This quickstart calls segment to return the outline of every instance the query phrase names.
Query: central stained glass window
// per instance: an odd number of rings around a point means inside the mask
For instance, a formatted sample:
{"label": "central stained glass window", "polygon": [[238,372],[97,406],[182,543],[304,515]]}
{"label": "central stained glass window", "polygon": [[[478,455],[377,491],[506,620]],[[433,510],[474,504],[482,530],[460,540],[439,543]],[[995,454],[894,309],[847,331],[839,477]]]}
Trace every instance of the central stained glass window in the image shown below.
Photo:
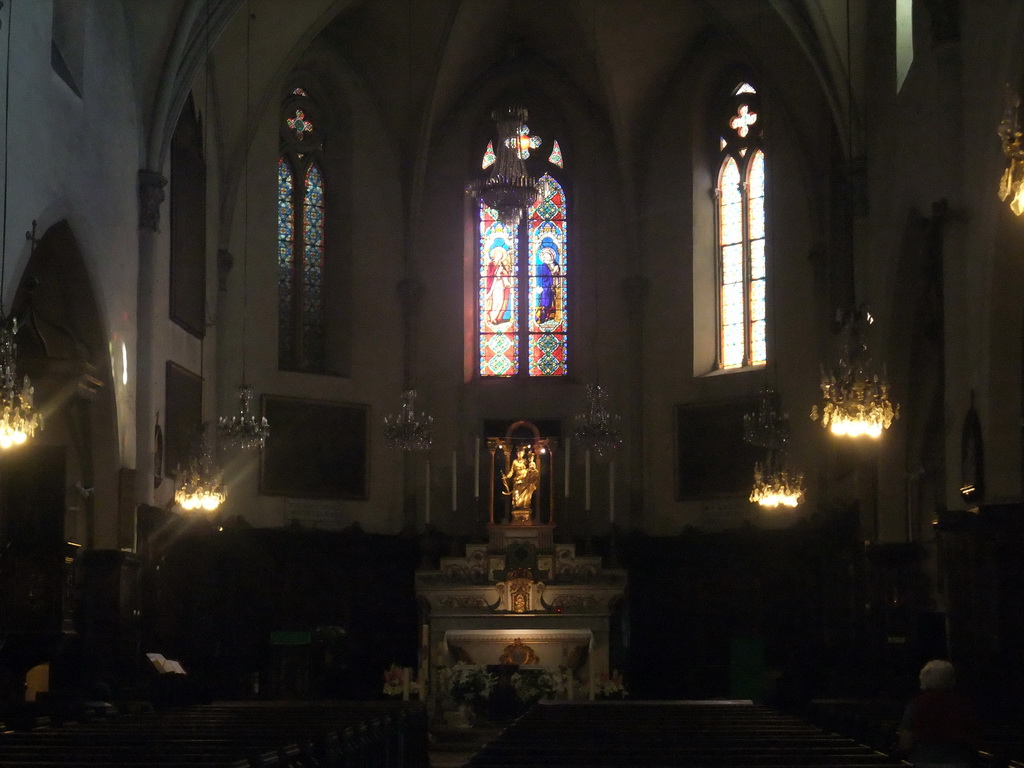
{"label": "central stained glass window", "polygon": [[[495,211],[481,204],[479,211],[479,273],[478,306],[479,373],[483,377],[514,377],[524,372],[530,377],[564,376],[568,371],[568,266],[566,198],[562,185],[546,172],[538,182],[539,194],[523,221],[514,229],[502,224]],[[561,165],[562,158],[559,152],[557,165]]]}

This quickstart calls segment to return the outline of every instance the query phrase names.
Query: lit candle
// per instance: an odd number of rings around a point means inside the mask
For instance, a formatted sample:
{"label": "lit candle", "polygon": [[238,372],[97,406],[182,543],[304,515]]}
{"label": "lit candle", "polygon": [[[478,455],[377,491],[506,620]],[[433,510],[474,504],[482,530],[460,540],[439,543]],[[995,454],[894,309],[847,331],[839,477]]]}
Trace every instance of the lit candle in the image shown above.
{"label": "lit candle", "polygon": [[426,459],[425,466],[425,523],[429,524],[430,520],[430,463],[429,459]]}
{"label": "lit candle", "polygon": [[452,457],[452,469],[451,492],[451,507],[452,511],[457,511],[457,450],[453,450]]}
{"label": "lit candle", "polygon": [[474,490],[474,497],[475,499],[479,498],[479,488],[480,466],[480,439],[476,437],[475,444],[475,458],[474,467],[475,471]]}
{"label": "lit candle", "polygon": [[609,464],[609,519],[610,523],[614,523],[615,511],[615,464],[613,460]]}
{"label": "lit candle", "polygon": [[564,487],[564,497],[569,499],[570,485],[570,438],[566,438],[565,451]]}
{"label": "lit candle", "polygon": [[591,477],[590,452],[588,448],[585,452],[585,510],[589,512],[591,505],[591,489],[590,485]]}

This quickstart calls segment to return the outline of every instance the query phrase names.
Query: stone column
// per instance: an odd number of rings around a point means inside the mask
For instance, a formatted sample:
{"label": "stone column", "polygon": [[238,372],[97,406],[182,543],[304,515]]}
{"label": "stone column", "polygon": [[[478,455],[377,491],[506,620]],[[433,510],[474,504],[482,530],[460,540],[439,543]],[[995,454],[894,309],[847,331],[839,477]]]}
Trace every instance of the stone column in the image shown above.
{"label": "stone column", "polygon": [[166,178],[156,170],[140,169],[139,174],[139,241],[135,383],[136,393],[136,445],[135,502],[149,504],[153,502],[153,485],[151,471],[154,446],[154,425],[152,419],[156,411],[153,392],[155,371],[154,345],[155,311],[155,263],[161,204],[165,198]]}

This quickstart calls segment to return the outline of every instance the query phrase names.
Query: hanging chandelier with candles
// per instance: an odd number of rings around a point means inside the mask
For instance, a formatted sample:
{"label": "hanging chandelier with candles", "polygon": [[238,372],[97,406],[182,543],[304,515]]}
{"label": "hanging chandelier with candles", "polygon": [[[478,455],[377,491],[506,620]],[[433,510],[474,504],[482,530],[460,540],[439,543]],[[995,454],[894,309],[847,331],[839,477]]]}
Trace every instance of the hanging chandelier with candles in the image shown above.
{"label": "hanging chandelier with candles", "polygon": [[766,509],[774,509],[781,506],[791,508],[798,506],[804,496],[803,473],[793,473],[775,464],[775,457],[770,455],[768,461],[755,463],[753,488],[749,500]]}
{"label": "hanging chandelier with candles", "polygon": [[497,125],[497,141],[494,145],[495,161],[488,176],[471,183],[467,188],[467,192],[484,205],[497,212],[499,220],[508,228],[514,229],[524,214],[538,197],[538,180],[527,173],[525,160],[529,155],[529,149],[534,148],[526,122],[529,111],[520,107],[504,107],[492,111],[492,117]]}
{"label": "hanging chandelier with candles", "polygon": [[609,410],[607,406],[608,393],[598,384],[589,384],[586,389],[586,409],[575,417],[575,426],[572,437],[574,443],[591,452],[599,459],[610,457],[622,442],[620,423],[620,417]]}
{"label": "hanging chandelier with candles", "polygon": [[239,410],[233,415],[229,417],[220,417],[218,421],[218,436],[225,445],[235,446],[244,449],[262,449],[269,434],[269,424],[266,417],[261,417],[252,412],[251,406],[254,394],[252,388],[242,383],[238,389]]}
{"label": "hanging chandelier with candles", "polygon": [[744,414],[744,441],[766,450],[766,459],[755,463],[753,488],[748,500],[765,508],[775,508],[782,506],[792,508],[798,506],[804,495],[804,475],[790,468],[787,447],[789,436],[788,416],[780,411],[777,395],[771,389],[766,389],[756,411]]}
{"label": "hanging chandelier with candles", "polygon": [[[241,383],[238,388],[239,409],[232,416],[223,416],[218,419],[217,434],[223,446],[239,448],[243,450],[263,449],[269,433],[269,424],[266,418],[252,412],[253,389],[246,384],[246,338],[248,307],[247,280],[248,245],[248,212],[249,208],[248,191],[248,161],[244,167],[242,297],[241,326]],[[247,11],[246,44],[246,124],[249,124],[250,77],[249,72],[251,25],[251,16]],[[207,50],[207,67],[211,57]],[[207,71],[207,84],[210,75]]]}
{"label": "hanging chandelier with candles", "polygon": [[193,454],[186,469],[180,473],[174,499],[175,503],[185,511],[213,512],[226,500],[226,493],[222,480],[221,472],[215,465],[212,448],[206,437],[204,428],[201,440],[201,447],[197,455]]}
{"label": "hanging chandelier with candles", "polygon": [[1008,161],[999,183],[998,194],[1001,201],[1010,201],[1010,208],[1015,215],[1020,216],[1024,211],[1024,136],[1020,124],[1020,96],[1007,84],[1004,114],[997,130],[1001,140],[1003,152]]}
{"label": "hanging chandelier with candles", "polygon": [[44,426],[42,414],[34,409],[33,397],[35,392],[28,376],[24,375],[19,386],[16,368],[16,347],[17,322],[16,317],[4,320],[0,311],[0,449],[5,449],[22,444]]}
{"label": "hanging chandelier with candles", "polygon": [[416,389],[408,389],[402,393],[402,403],[400,411],[396,414],[385,416],[385,440],[388,447],[408,451],[419,451],[428,450],[432,444],[432,431],[433,417],[423,412],[417,412],[415,406],[417,394]]}
{"label": "hanging chandelier with candles", "polygon": [[866,310],[855,310],[849,318],[845,328],[847,336],[845,351],[834,371],[823,368],[820,386],[824,400],[820,414],[817,405],[812,406],[810,416],[812,420],[821,419],[822,426],[838,436],[854,437],[865,436],[877,438],[899,417],[899,406],[892,403],[889,394],[890,387],[884,368],[881,373],[874,371],[865,339],[865,331],[875,320]]}
{"label": "hanging chandelier with candles", "polygon": [[[16,360],[16,335],[18,331],[16,316],[6,317],[3,306],[6,280],[7,219],[8,183],[9,179],[8,156],[9,121],[5,119],[3,156],[4,166],[2,231],[0,230],[0,303],[0,449],[7,449],[24,443],[44,426],[42,414],[35,410],[33,400],[34,390],[27,374],[23,377],[19,387]],[[5,103],[9,105],[10,89],[10,59],[11,23],[8,17],[7,32],[7,64],[5,78]],[[33,221],[33,235],[28,237],[32,244],[33,256],[36,242],[34,235],[35,225]]]}

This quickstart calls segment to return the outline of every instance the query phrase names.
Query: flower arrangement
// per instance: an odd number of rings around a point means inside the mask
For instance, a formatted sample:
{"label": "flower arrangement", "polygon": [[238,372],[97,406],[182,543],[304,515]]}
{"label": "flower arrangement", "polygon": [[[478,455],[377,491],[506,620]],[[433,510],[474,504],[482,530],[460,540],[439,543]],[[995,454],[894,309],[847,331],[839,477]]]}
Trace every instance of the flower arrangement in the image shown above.
{"label": "flower arrangement", "polygon": [[566,684],[565,673],[560,670],[539,669],[516,672],[512,675],[511,682],[517,696],[523,704],[532,704],[542,699],[549,699],[554,698],[566,690]]}
{"label": "flower arrangement", "polygon": [[[394,663],[384,671],[384,696],[400,696],[406,685],[406,671]],[[410,695],[417,695],[420,691],[420,683],[410,677],[408,690]]]}
{"label": "flower arrangement", "polygon": [[597,682],[595,690],[595,698],[600,699],[621,699],[625,698],[629,695],[622,680],[621,674],[617,671],[613,671],[611,674],[603,673]]}
{"label": "flower arrangement", "polygon": [[439,676],[443,690],[457,703],[464,703],[479,699],[487,699],[496,684],[497,680],[495,675],[487,672],[485,668],[480,666],[462,663],[458,663],[453,666],[440,672]]}

